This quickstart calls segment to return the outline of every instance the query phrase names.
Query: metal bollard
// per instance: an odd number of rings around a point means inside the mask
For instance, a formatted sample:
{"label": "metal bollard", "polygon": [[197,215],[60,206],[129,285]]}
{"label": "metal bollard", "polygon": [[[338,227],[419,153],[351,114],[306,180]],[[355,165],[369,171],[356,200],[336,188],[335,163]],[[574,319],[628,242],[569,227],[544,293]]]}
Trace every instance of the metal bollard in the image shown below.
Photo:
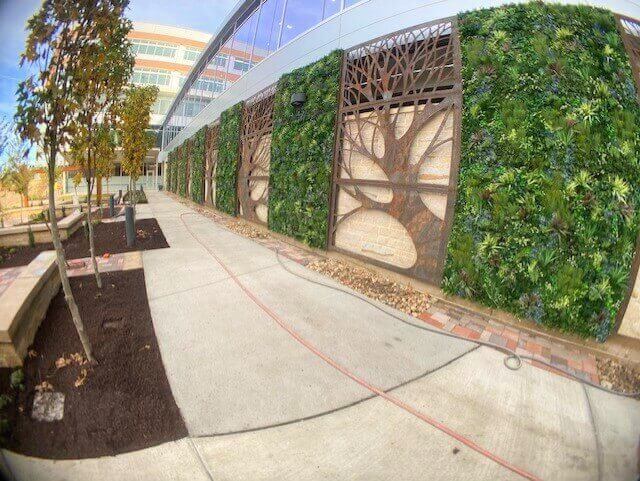
{"label": "metal bollard", "polygon": [[126,232],[127,246],[130,247],[134,246],[135,242],[135,225],[133,207],[131,206],[125,206],[125,224]]}
{"label": "metal bollard", "polygon": [[109,198],[109,216],[112,217],[115,215],[115,201],[114,196],[112,193]]}

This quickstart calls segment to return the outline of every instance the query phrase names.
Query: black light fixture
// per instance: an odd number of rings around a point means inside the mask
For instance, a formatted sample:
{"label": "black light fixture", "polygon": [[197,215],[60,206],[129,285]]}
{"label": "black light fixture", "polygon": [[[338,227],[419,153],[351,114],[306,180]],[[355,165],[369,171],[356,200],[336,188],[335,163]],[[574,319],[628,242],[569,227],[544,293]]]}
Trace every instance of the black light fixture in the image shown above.
{"label": "black light fixture", "polygon": [[292,94],[291,99],[291,105],[295,107],[301,107],[306,101],[306,94],[303,92],[297,92]]}

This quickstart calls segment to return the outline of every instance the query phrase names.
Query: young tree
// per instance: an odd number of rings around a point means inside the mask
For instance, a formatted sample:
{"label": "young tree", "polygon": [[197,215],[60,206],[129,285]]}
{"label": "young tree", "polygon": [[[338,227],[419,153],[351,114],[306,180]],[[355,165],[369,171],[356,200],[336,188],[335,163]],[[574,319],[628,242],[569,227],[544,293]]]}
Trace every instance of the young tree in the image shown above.
{"label": "young tree", "polygon": [[80,64],[92,66],[82,70],[82,74],[75,78],[75,99],[79,107],[75,118],[76,126],[73,140],[74,160],[83,172],[87,188],[86,201],[86,219],[89,235],[90,254],[98,287],[102,287],[101,279],[96,258],[92,216],[92,198],[94,187],[101,195],[101,181],[99,167],[101,161],[98,157],[99,151],[105,148],[103,131],[107,129],[124,88],[127,84],[133,69],[134,59],[127,36],[132,27],[131,22],[120,12],[113,10],[101,17],[103,29],[96,39],[78,53]]}
{"label": "young tree", "polygon": [[112,173],[115,159],[115,152],[116,146],[115,137],[115,133],[107,123],[102,123],[96,134],[97,141],[96,142],[96,202],[100,207],[102,199],[102,181],[104,178],[107,182],[107,186]]}
{"label": "young tree", "polygon": [[33,167],[26,156],[28,149],[24,146],[16,151],[9,153],[9,157],[0,174],[0,180],[4,188],[21,196],[22,207],[29,207],[29,189],[30,183],[35,176],[35,172]]}
{"label": "young tree", "polygon": [[48,194],[52,239],[55,247],[59,272],[64,293],[76,328],[88,360],[95,363],[90,342],[84,330],[84,326],[65,269],[66,262],[55,213],[55,177],[57,157],[69,143],[77,128],[77,120],[83,106],[78,103],[86,96],[86,83],[83,79],[101,64],[108,63],[107,57],[92,58],[89,52],[95,53],[94,44],[105,42],[111,37],[114,24],[119,24],[129,0],[44,0],[39,10],[27,22],[28,35],[24,52],[21,57],[21,64],[30,64],[35,73],[19,84],[17,98],[18,103],[16,115],[18,130],[22,138],[38,144],[46,155],[49,185]]}
{"label": "young tree", "polygon": [[121,142],[123,151],[122,168],[129,175],[132,186],[132,196],[134,208],[136,200],[135,184],[139,177],[143,167],[146,154],[154,146],[154,137],[147,132],[150,120],[150,112],[158,93],[158,88],[154,86],[146,86],[142,87],[134,86],[127,91],[120,113]]}

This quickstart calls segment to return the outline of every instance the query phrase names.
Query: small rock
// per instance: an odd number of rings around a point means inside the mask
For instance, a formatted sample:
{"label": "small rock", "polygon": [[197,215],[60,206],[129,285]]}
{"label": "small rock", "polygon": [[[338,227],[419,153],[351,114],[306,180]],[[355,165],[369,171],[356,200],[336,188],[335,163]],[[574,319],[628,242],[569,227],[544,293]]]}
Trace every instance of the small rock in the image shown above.
{"label": "small rock", "polygon": [[46,422],[50,422],[62,420],[64,412],[64,403],[65,397],[63,393],[57,392],[40,391],[35,393],[31,415],[34,420]]}

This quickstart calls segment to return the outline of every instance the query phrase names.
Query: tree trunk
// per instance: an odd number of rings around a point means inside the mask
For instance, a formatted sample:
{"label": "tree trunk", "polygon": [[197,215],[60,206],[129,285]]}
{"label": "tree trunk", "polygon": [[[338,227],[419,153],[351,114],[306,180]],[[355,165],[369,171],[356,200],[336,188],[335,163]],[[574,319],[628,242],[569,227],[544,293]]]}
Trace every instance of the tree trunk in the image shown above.
{"label": "tree trunk", "polygon": [[92,363],[96,363],[88,337],[85,332],[83,324],[70,284],[66,269],[66,262],[64,250],[60,239],[57,221],[55,213],[55,150],[51,148],[49,163],[49,176],[48,189],[49,211],[51,222],[51,231],[52,239],[56,253],[58,268],[65,299],[69,308],[70,312],[88,361]]}
{"label": "tree trunk", "polygon": [[102,194],[102,177],[98,175],[97,175],[95,180],[96,184],[96,202],[98,207],[101,208]]}
{"label": "tree trunk", "polygon": [[91,216],[91,185],[89,181],[87,183],[87,211],[86,216],[88,227],[89,235],[90,255],[93,267],[96,280],[97,286],[100,290],[102,287],[101,278],[95,254],[94,239],[93,228]]}
{"label": "tree trunk", "polygon": [[29,198],[27,194],[22,194],[22,207],[29,207]]}

